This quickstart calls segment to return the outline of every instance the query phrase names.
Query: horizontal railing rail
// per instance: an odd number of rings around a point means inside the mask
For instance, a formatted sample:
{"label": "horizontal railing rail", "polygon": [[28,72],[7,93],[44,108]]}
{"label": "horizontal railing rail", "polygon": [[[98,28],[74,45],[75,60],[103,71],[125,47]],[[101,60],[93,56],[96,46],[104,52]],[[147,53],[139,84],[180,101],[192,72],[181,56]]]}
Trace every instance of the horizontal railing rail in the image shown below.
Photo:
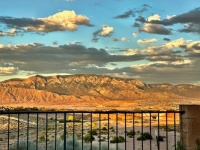
{"label": "horizontal railing rail", "polygon": [[147,111],[137,110],[132,111],[130,110],[113,110],[79,111],[78,110],[74,111],[70,110],[66,111],[38,111],[34,110],[26,111],[5,110],[0,112],[0,150],[18,150],[22,149],[33,150],[87,150],[134,150],[139,149],[146,150],[177,149],[177,143],[180,139],[179,130],[179,115],[185,112],[181,111],[175,111],[171,110],[167,111],[153,111],[145,110]]}

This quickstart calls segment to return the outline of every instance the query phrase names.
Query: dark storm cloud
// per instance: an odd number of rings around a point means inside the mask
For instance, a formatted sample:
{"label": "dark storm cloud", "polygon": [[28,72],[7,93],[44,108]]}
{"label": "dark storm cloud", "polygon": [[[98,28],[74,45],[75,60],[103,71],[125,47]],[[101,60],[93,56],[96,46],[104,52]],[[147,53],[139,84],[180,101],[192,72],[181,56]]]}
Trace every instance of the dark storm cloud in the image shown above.
{"label": "dark storm cloud", "polygon": [[179,23],[184,24],[189,23],[193,23],[197,24],[200,23],[200,7],[199,7],[195,9],[186,13],[181,14],[173,17],[169,19],[165,19],[160,21],[158,20],[153,20],[150,22],[154,23],[158,23],[161,24],[166,25],[166,26],[175,24]]}
{"label": "dark storm cloud", "polygon": [[125,12],[122,14],[115,16],[114,19],[122,19],[130,17],[134,17],[135,15],[134,16],[134,11],[132,10],[128,10],[130,11]]}
{"label": "dark storm cloud", "polygon": [[4,60],[4,61],[13,63],[13,65],[18,66],[20,70],[33,71],[38,72],[53,73],[60,70],[61,72],[66,69],[66,66],[86,66],[91,65],[100,66],[104,66],[108,63],[115,62],[127,62],[141,60],[145,59],[145,56],[139,55],[123,56],[125,55],[112,55],[108,53],[105,49],[87,48],[85,46],[81,45],[74,44],[66,45],[62,45],[58,47],[45,46],[45,45],[39,43],[35,43],[33,44],[23,45],[19,45],[12,47],[8,47],[0,48],[0,60]]}
{"label": "dark storm cloud", "polygon": [[186,25],[185,24],[184,28],[179,30],[180,32],[184,32],[188,33],[192,32],[195,33],[200,34],[200,24],[196,24],[190,23]]}
{"label": "dark storm cloud", "polygon": [[171,17],[170,19],[165,19],[160,21],[158,20],[152,20],[151,23],[160,24],[167,26],[176,24],[180,23],[181,24],[186,24],[188,25],[184,25],[184,28],[179,30],[181,32],[189,32],[198,33],[199,35],[200,31],[200,7],[199,7],[195,9],[186,13],[185,13]]}
{"label": "dark storm cloud", "polygon": [[40,25],[44,25],[46,23],[40,20],[33,19],[27,18],[20,18],[6,17],[0,16],[0,22],[8,25],[9,27],[14,28],[19,28],[28,26],[32,26],[39,27]]}

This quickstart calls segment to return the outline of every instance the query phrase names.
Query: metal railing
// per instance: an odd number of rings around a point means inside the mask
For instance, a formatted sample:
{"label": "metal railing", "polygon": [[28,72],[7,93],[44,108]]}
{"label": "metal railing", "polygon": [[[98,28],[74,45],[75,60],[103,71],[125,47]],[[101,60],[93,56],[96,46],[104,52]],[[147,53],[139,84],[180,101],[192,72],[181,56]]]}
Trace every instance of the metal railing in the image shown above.
{"label": "metal railing", "polygon": [[36,150],[103,150],[134,150],[138,149],[147,150],[166,150],[177,149],[177,143],[180,139],[179,130],[179,115],[184,112],[178,111],[44,111],[5,111],[0,113],[0,150],[19,150],[23,148],[29,150],[35,149]]}

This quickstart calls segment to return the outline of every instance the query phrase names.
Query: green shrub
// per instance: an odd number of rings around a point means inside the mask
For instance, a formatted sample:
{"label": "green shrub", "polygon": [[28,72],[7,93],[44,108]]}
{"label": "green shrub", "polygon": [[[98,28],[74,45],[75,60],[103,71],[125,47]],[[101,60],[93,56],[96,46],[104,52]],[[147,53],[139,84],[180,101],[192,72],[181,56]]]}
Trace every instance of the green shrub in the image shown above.
{"label": "green shrub", "polygon": [[83,137],[85,138],[83,138],[86,143],[87,143],[91,142],[95,140],[94,136],[90,134],[88,134]]}
{"label": "green shrub", "polygon": [[106,131],[108,129],[105,127],[103,127],[102,130]]}
{"label": "green shrub", "polygon": [[125,142],[125,140],[123,136],[120,136],[116,137],[116,136],[111,139],[113,140],[110,140],[110,143],[120,143]]}
{"label": "green shrub", "polygon": [[97,135],[98,135],[97,130],[91,130],[93,131],[88,131],[88,134]]}
{"label": "green shrub", "polygon": [[135,131],[132,130],[126,133],[126,134],[129,138],[133,138],[134,134],[135,136]]}
{"label": "green shrub", "polygon": [[142,135],[136,139],[139,140],[143,140],[143,141],[147,139],[152,139],[152,137],[150,133],[146,132],[140,134]]}

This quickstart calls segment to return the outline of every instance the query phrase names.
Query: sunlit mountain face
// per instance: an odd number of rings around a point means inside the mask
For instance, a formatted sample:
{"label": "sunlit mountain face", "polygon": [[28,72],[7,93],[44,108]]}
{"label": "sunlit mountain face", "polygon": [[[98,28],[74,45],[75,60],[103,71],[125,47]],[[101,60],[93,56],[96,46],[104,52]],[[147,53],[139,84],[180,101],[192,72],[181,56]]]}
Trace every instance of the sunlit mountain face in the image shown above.
{"label": "sunlit mountain face", "polygon": [[150,0],[109,0],[107,1],[97,0],[20,0],[16,1],[12,0],[0,1],[0,81],[12,78],[26,78],[30,76],[38,74],[43,75],[62,75],[85,74],[97,74],[136,79],[140,80],[146,83],[166,83],[177,84],[181,83],[200,84],[200,20],[200,0],[194,0],[171,1],[167,0],[158,1]]}

